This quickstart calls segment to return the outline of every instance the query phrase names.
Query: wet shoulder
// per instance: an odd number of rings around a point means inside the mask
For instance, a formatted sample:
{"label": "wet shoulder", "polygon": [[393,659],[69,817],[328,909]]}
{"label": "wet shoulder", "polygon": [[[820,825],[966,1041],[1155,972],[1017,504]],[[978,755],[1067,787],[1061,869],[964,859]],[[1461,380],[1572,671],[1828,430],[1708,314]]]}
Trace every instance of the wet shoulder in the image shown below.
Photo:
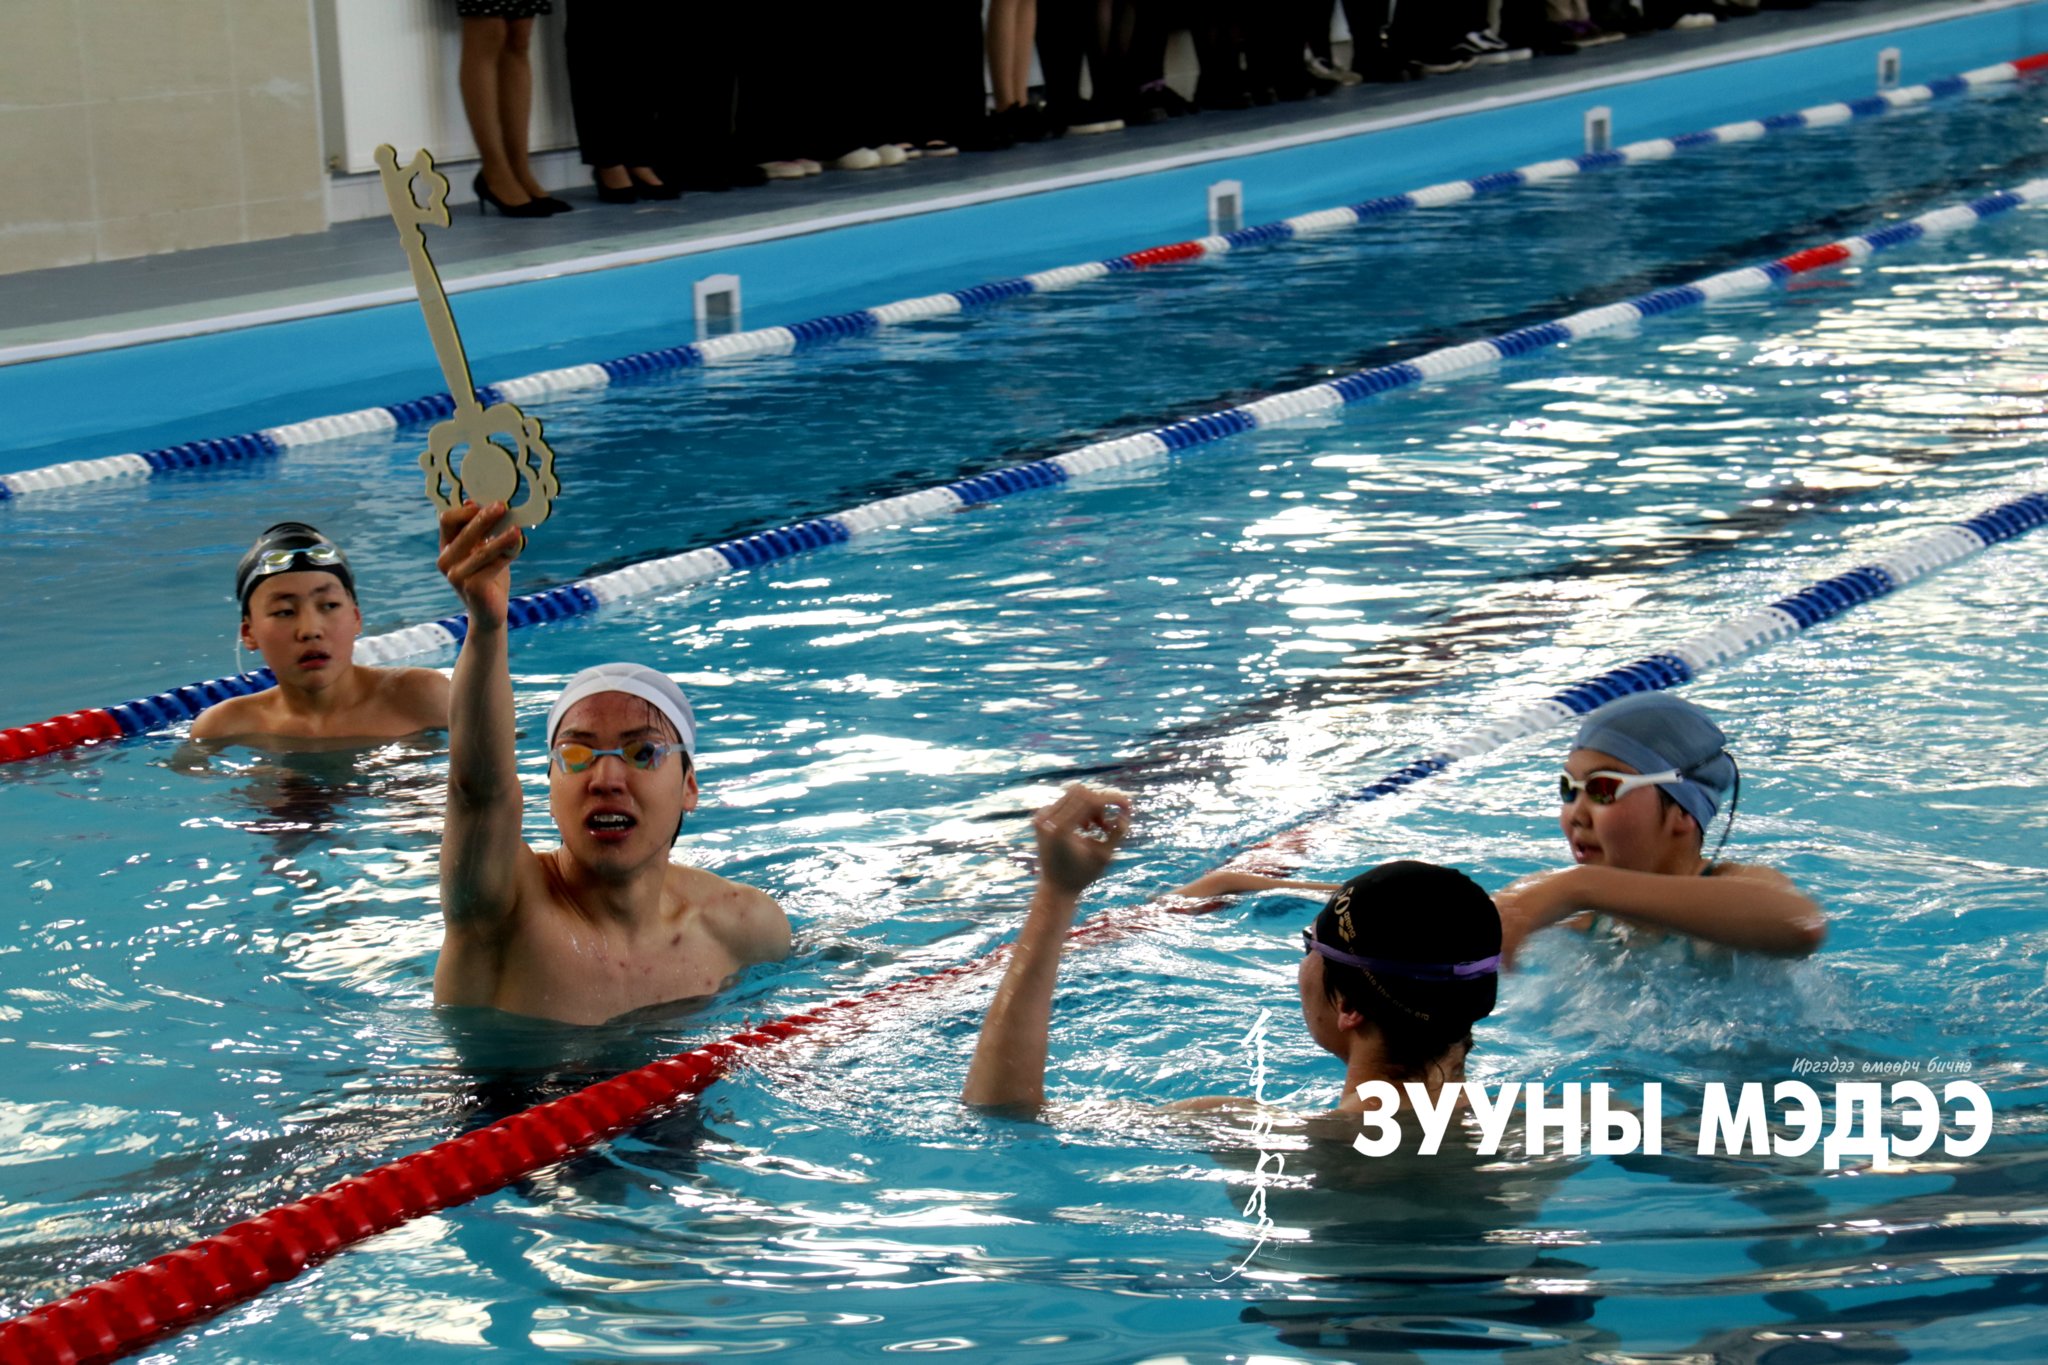
{"label": "wet shoulder", "polygon": [[395,668],[365,668],[365,673],[372,679],[371,702],[379,718],[412,731],[446,729],[448,725],[450,682],[447,676],[435,669],[419,667]]}
{"label": "wet shoulder", "polygon": [[722,943],[741,964],[775,960],[787,955],[790,944],[790,928],[786,914],[772,896],[757,887],[735,881],[704,869],[671,862],[666,886],[676,915],[696,920],[702,930]]}
{"label": "wet shoulder", "polygon": [[272,715],[275,698],[274,691],[267,691],[229,698],[207,708],[193,723],[191,738],[216,740],[263,733],[275,728],[276,722]]}

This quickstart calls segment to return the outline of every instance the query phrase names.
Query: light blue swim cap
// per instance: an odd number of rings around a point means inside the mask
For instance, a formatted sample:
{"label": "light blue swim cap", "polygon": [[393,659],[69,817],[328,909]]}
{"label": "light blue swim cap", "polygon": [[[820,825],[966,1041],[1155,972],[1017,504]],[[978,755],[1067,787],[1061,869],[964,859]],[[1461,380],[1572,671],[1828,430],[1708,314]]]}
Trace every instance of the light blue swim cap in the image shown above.
{"label": "light blue swim cap", "polygon": [[1660,692],[1633,694],[1602,706],[1585,716],[1571,747],[1601,751],[1646,774],[1677,768],[1685,780],[1662,786],[1706,831],[1736,779],[1736,764],[1725,748],[1725,734],[1701,708],[1679,697]]}

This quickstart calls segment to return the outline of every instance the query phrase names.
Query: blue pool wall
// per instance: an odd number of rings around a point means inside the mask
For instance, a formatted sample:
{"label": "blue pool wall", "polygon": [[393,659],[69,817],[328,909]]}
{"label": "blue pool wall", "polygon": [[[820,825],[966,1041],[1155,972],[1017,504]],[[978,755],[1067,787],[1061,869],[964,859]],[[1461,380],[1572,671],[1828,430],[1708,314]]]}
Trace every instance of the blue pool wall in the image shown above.
{"label": "blue pool wall", "polygon": [[[1206,232],[1206,187],[1223,178],[1244,182],[1247,223],[1263,221],[1580,152],[1585,109],[1603,104],[1613,111],[1616,144],[1870,94],[1881,49],[1901,49],[1903,83],[1910,84],[2048,49],[2048,2],[1973,15],[1675,74],[1632,80],[1285,149],[646,263],[460,293],[453,300],[478,383],[694,339],[692,284],[710,273],[742,277],[747,327],[772,326],[1194,237]],[[444,389],[414,303],[409,302],[0,368],[0,408],[10,419],[0,473],[222,435],[417,397]]]}

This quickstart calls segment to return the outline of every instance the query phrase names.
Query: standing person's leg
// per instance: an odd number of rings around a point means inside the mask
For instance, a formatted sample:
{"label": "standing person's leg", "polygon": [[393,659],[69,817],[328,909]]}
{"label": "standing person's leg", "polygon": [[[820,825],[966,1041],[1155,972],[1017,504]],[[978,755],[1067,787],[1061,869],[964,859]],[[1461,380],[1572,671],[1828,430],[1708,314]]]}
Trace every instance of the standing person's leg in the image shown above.
{"label": "standing person's leg", "polygon": [[1016,0],[1012,13],[1012,28],[1010,54],[1010,83],[1019,105],[1028,104],[1031,60],[1035,49],[1037,18],[1037,0]]}
{"label": "standing person's leg", "polygon": [[1352,72],[1368,80],[1391,80],[1401,78],[1392,57],[1390,32],[1391,16],[1388,0],[1341,0],[1352,43],[1349,65]]}
{"label": "standing person's leg", "polygon": [[532,198],[510,165],[502,131],[503,121],[500,111],[499,74],[510,21],[500,18],[463,18],[459,73],[459,82],[466,113],[481,162],[479,183],[502,206],[514,208],[525,206]]}
{"label": "standing person's leg", "polygon": [[633,49],[621,49],[616,0],[573,0],[566,11],[564,39],[572,114],[582,161],[590,167],[601,201],[630,202],[637,198],[627,166],[633,131],[627,126],[637,114],[619,80],[618,65]]}
{"label": "standing person's leg", "polygon": [[1121,108],[1135,88],[1130,80],[1129,49],[1134,37],[1136,22],[1132,0],[1095,0],[1088,56],[1092,100],[1097,126],[1106,131],[1121,120]]}
{"label": "standing person's leg", "polygon": [[1023,101],[1024,84],[1013,76],[1012,52],[1016,27],[1016,12],[1024,0],[990,0],[986,21],[985,44],[995,111],[1000,114]]}
{"label": "standing person's leg", "polygon": [[1094,0],[1045,0],[1035,28],[1035,46],[1039,56],[1047,115],[1054,131],[1063,131],[1079,114],[1081,72],[1086,48],[1085,29],[1089,24]]}
{"label": "standing person's leg", "polygon": [[533,19],[525,18],[505,21],[505,40],[500,50],[497,78],[501,134],[507,166],[526,194],[535,199],[547,198],[546,192],[535,177],[529,163],[530,125],[532,102],[532,71],[530,50]]}

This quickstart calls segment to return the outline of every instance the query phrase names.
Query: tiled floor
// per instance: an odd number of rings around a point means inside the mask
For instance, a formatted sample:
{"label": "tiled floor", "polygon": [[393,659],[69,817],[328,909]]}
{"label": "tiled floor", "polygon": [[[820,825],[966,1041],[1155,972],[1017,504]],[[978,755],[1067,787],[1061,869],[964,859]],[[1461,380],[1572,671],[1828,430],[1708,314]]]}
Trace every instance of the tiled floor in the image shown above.
{"label": "tiled floor", "polygon": [[[435,262],[448,281],[494,272],[575,262],[609,253],[752,234],[785,235],[837,216],[921,212],[961,197],[1028,193],[1065,177],[1115,175],[1160,160],[1221,157],[1276,138],[1335,135],[1392,119],[1427,117],[1678,64],[1710,63],[1778,45],[1972,9],[1953,0],[1826,0],[1802,10],[1772,11],[1702,30],[1650,34],[1568,58],[1544,58],[1403,84],[1365,84],[1317,100],[1238,112],[1210,112],[1149,127],[857,173],[840,173],[721,194],[692,194],[670,203],[600,206],[591,191],[566,193],[578,210],[546,220],[469,219],[464,231],[434,238]],[[410,286],[388,219],[337,224],[318,234],[0,277],[0,360],[31,358],[19,348],[63,344],[283,307],[323,308],[366,292]]]}

